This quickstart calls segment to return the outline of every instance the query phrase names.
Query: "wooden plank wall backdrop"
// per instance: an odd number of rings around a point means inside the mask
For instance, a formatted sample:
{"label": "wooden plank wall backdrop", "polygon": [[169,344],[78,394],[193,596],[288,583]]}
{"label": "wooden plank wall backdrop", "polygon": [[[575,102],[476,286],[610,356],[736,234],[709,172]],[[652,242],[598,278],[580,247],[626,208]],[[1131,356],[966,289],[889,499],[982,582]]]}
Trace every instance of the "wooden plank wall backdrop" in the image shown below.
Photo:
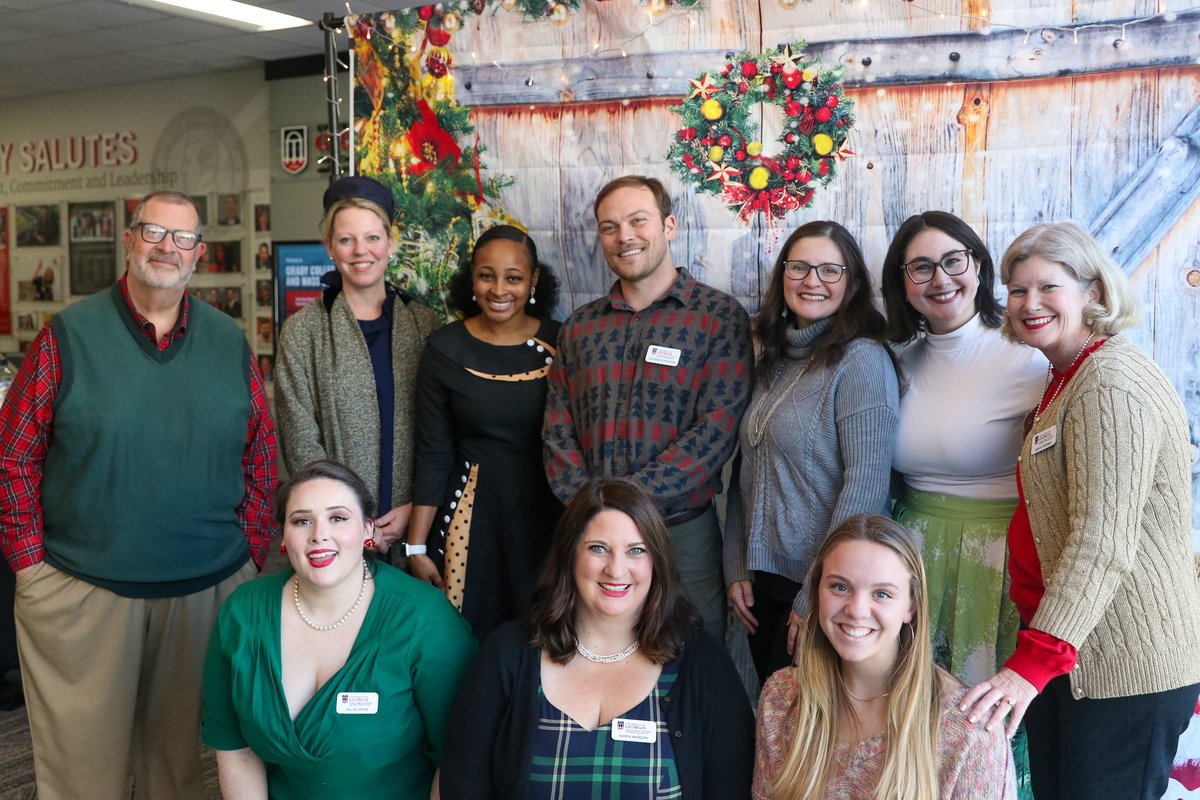
{"label": "wooden plank wall backdrop", "polygon": [[[1124,237],[1130,228],[1154,234],[1142,259],[1126,266],[1147,308],[1146,320],[1131,336],[1163,366],[1186,401],[1193,429],[1195,494],[1200,496],[1200,208],[1196,186],[1170,186],[1157,179],[1178,167],[1153,167],[1159,149],[1200,102],[1200,4],[1175,0],[960,0],[811,0],[786,9],[776,0],[708,0],[704,9],[653,17],[633,0],[586,0],[565,26],[525,22],[503,9],[467,16],[454,41],[459,102],[470,105],[490,171],[516,177],[503,199],[508,211],[529,226],[550,264],[563,274],[563,312],[606,291],[612,281],[598,248],[591,207],[597,189],[615,175],[638,172],[660,177],[673,192],[681,231],[672,249],[677,262],[756,309],[781,236],[807,219],[832,218],[845,224],[859,239],[876,272],[892,232],[913,212],[937,207],[961,215],[981,232],[997,259],[1016,234],[1039,222],[1073,219],[1090,226],[1146,163],[1151,167],[1125,205],[1095,229]],[[669,172],[664,157],[679,120],[669,109],[701,67],[722,64],[725,51],[766,49],[804,37],[827,65],[843,63],[858,122],[847,145],[854,151],[834,184],[772,232],[760,221],[745,228],[715,199],[697,195]],[[1167,191],[1179,194],[1183,210],[1167,220],[1130,219],[1145,198]],[[1192,132],[1175,151],[1193,170],[1200,157],[1200,136]],[[776,109],[767,109],[763,135],[769,149],[782,121]],[[1200,504],[1196,502],[1193,534],[1200,551]]]}

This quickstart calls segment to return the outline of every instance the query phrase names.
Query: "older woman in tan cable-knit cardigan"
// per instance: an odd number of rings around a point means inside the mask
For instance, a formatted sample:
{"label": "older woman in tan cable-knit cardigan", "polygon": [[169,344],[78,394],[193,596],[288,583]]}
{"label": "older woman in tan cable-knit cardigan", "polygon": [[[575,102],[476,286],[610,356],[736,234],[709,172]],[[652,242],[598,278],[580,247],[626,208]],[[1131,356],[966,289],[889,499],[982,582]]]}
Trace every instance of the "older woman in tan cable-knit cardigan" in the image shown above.
{"label": "older woman in tan cable-knit cardigan", "polygon": [[353,175],[333,182],[324,194],[323,240],[337,269],[323,277],[324,295],[288,318],[281,329],[276,374],[276,401],[282,452],[287,469],[293,473],[315,460],[329,458],[343,463],[359,474],[376,495],[380,516],[375,522],[376,541],[384,551],[406,531],[411,508],[413,458],[414,390],[417,366],[426,337],[440,324],[434,312],[385,283],[385,274],[392,248],[391,227],[393,200],[389,189],[369,178]]}
{"label": "older woman in tan cable-knit cardigan", "polygon": [[1024,716],[1028,736],[1033,793],[1040,800],[1109,798],[1158,800],[1165,791],[1176,745],[1200,694],[1200,598],[1191,541],[1191,449],[1186,414],[1177,393],[1155,363],[1118,332],[1137,323],[1138,303],[1119,268],[1090,235],[1073,222],[1038,226],[1020,235],[1004,255],[1000,273],[1009,290],[1007,334],[1041,350],[1051,363],[1043,396],[1034,410],[1018,463],[1020,502],[1009,531],[1011,594],[1023,621],[1015,652],[996,676],[975,686],[962,702],[973,718],[998,727],[1007,713],[1009,736]]}

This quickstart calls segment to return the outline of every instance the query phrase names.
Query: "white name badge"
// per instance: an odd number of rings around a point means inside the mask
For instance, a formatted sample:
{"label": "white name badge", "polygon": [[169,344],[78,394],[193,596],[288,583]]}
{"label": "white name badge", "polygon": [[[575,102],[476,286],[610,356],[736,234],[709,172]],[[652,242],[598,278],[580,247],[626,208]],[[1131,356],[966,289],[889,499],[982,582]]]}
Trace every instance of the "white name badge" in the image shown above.
{"label": "white name badge", "polygon": [[614,718],[611,724],[611,735],[614,741],[645,743],[655,743],[657,736],[657,726],[655,722],[646,720],[619,718]]}
{"label": "white name badge", "polygon": [[379,697],[377,692],[345,692],[337,694],[335,702],[336,712],[342,714],[361,715],[365,714],[372,715],[378,712]]}
{"label": "white name badge", "polygon": [[1053,426],[1039,432],[1034,435],[1031,448],[1031,454],[1036,454],[1055,445],[1057,440],[1057,426]]}
{"label": "white name badge", "polygon": [[650,363],[668,366],[677,366],[680,360],[682,350],[658,345],[650,345],[647,351],[645,361]]}

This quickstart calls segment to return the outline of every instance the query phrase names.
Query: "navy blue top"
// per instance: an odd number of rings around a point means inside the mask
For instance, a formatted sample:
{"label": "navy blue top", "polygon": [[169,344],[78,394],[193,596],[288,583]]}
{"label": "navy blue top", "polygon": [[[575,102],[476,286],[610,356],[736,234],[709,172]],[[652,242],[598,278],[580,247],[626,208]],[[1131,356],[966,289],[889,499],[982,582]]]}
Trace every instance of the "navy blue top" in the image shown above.
{"label": "navy blue top", "polygon": [[[393,309],[396,293],[389,288],[380,317],[373,320],[358,320],[369,354],[373,370],[379,414],[380,448],[379,493],[380,505],[388,504],[392,494],[392,472],[394,425],[394,390],[391,334]],[[391,509],[382,507],[377,512],[380,516]]]}

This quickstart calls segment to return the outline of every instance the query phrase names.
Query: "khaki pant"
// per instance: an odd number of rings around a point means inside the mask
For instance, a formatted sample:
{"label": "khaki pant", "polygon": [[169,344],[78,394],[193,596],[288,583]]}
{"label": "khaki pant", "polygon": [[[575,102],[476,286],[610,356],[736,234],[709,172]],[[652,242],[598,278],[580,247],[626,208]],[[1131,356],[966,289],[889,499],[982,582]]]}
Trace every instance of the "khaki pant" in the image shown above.
{"label": "khaki pant", "polygon": [[217,608],[237,586],[255,576],[252,562],[216,586],[181,598],[127,598],[74,578],[43,562],[17,582],[15,604],[18,645],[31,730],[39,800],[125,800],[128,795],[128,770],[132,768],[137,797],[149,800],[201,800],[203,787],[198,738],[203,660]]}

